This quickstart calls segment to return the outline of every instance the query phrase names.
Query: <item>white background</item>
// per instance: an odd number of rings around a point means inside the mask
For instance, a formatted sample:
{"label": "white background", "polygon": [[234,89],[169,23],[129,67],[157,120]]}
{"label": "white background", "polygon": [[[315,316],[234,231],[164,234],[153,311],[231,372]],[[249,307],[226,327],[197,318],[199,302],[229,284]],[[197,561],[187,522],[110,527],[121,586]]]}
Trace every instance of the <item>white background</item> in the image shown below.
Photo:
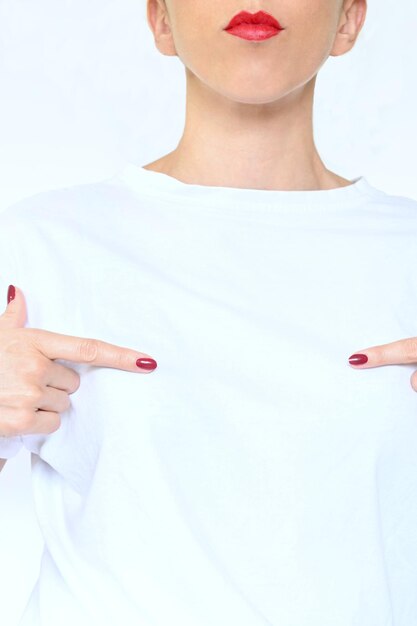
{"label": "white background", "polygon": [[[146,0],[0,0],[0,210],[20,199],[44,190],[107,178],[130,162],[144,165],[175,149],[182,133],[185,110],[185,79],[183,66],[177,57],[163,57],[156,49],[146,19]],[[402,0],[400,8],[388,0],[369,0],[367,21],[354,50],[343,57],[330,57],[319,73],[315,104],[315,138],[320,155],[328,168],[349,179],[362,175],[373,185],[391,193],[417,198],[416,154],[417,126],[417,91],[415,79],[417,68],[417,4],[412,0]],[[23,450],[7,463],[0,477],[0,623],[4,626],[15,626],[37,576],[43,540],[34,513],[30,481],[30,454]],[[265,1],[258,6],[279,16],[279,0]],[[231,2],[231,15],[246,4]]]}

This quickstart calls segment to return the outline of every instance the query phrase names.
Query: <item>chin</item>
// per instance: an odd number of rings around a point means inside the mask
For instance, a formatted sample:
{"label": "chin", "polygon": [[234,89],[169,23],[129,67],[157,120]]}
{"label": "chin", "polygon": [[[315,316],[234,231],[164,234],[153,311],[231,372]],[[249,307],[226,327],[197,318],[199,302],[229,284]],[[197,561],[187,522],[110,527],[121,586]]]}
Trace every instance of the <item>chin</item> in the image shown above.
{"label": "chin", "polygon": [[234,90],[226,90],[218,91],[219,94],[235,102],[244,104],[255,105],[259,105],[274,104],[287,94],[288,92],[284,90],[277,90],[275,85],[273,89],[260,89],[255,86],[251,86],[251,87],[242,91],[242,88]]}

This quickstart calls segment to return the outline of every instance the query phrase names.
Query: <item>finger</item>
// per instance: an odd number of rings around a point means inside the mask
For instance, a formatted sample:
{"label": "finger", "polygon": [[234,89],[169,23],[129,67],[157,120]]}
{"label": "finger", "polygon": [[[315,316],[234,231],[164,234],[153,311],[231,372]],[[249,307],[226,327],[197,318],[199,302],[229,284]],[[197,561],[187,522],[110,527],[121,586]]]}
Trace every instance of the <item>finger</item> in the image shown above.
{"label": "finger", "polygon": [[414,371],[410,378],[410,383],[412,388],[417,392],[417,370],[415,371]]}
{"label": "finger", "polygon": [[0,317],[0,329],[19,328],[23,327],[27,320],[27,311],[25,298],[22,291],[17,287],[10,285],[7,296],[7,304],[4,312]]}
{"label": "finger", "polygon": [[1,421],[2,435],[8,437],[35,434],[47,434],[57,431],[61,424],[61,419],[59,413],[40,410],[39,411],[10,407],[2,410]]}
{"label": "finger", "polygon": [[66,392],[56,388],[47,386],[44,390],[42,400],[33,408],[36,410],[55,412],[60,413],[69,409],[71,405],[70,398]]}
{"label": "finger", "polygon": [[50,434],[54,432],[60,428],[61,424],[61,418],[58,412],[51,411],[47,411],[39,409],[39,410],[35,412],[35,416],[33,424],[27,431],[27,433],[23,432],[22,434]]}
{"label": "finger", "polygon": [[[143,373],[154,370],[158,363],[147,354],[92,338],[84,338],[56,333],[41,329],[27,329],[35,348],[49,359],[62,359],[97,366],[101,366]],[[143,359],[144,363],[139,362]]]}
{"label": "finger", "polygon": [[[357,368],[365,369],[385,365],[406,364],[417,363],[417,336],[399,340],[393,342],[356,351],[349,359],[349,364]],[[367,359],[366,363],[361,363],[359,358],[363,354]]]}
{"label": "finger", "polygon": [[71,394],[78,390],[80,383],[80,375],[74,370],[63,365],[53,361],[49,361],[50,366],[48,366],[47,373],[43,380],[44,384],[64,391]]}

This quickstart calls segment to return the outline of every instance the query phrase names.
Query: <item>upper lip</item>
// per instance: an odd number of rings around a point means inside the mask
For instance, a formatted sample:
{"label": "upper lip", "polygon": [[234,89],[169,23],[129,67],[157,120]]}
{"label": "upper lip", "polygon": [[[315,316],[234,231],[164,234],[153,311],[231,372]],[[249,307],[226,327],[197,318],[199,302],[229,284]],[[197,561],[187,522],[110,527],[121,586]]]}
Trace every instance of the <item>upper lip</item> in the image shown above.
{"label": "upper lip", "polygon": [[278,29],[282,29],[282,28],[278,21],[271,15],[263,11],[260,11],[254,14],[245,11],[241,11],[241,12],[235,15],[230,22],[224,29],[228,29],[236,26],[242,23],[253,24],[266,24],[271,25]]}

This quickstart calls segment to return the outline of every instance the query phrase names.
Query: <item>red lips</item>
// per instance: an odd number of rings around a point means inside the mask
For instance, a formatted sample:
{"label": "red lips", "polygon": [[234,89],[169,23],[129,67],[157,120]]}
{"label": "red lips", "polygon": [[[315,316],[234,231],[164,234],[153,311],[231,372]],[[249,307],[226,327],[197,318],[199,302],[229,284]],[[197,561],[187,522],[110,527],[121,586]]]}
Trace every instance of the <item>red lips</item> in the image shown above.
{"label": "red lips", "polygon": [[272,26],[279,30],[282,30],[282,28],[278,21],[272,16],[264,11],[260,11],[255,14],[251,14],[245,11],[241,11],[241,12],[234,16],[230,22],[226,27],[225,30],[232,28],[239,25],[243,23],[250,24],[264,24]]}

